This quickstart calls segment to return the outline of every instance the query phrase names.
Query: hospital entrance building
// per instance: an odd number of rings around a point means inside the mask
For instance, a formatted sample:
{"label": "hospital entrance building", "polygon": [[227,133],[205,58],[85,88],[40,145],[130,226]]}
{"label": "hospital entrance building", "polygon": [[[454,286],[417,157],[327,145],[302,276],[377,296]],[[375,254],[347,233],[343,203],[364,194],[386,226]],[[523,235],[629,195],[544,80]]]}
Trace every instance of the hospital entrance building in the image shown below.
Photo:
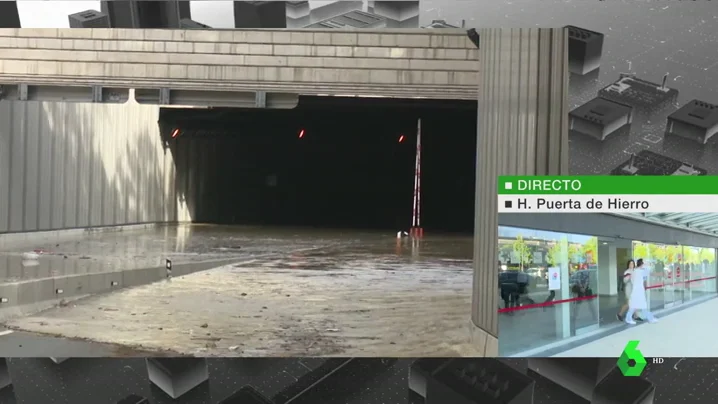
{"label": "hospital entrance building", "polygon": [[651,310],[659,315],[667,310],[687,309],[693,305],[717,296],[716,278],[718,238],[718,214],[698,213],[614,214],[522,214],[502,213],[499,217],[498,263],[500,296],[499,303],[499,355],[504,356],[542,355],[613,329],[620,324],[616,314],[625,301],[622,276],[628,261],[642,259],[650,269],[648,299]]}

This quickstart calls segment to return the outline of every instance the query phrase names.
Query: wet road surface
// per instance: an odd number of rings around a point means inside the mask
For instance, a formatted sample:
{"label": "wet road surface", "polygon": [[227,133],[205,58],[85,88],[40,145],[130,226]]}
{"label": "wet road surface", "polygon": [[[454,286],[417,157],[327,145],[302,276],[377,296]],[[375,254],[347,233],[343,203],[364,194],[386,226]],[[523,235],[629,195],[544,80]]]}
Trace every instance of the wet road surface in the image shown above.
{"label": "wet road surface", "polygon": [[[241,259],[240,263],[165,281],[88,298],[29,317],[7,322],[11,329],[127,346],[134,349],[154,351],[171,350],[180,354],[214,356],[448,356],[476,354],[468,343],[471,291],[471,237],[428,237],[420,243],[396,239],[394,234],[353,232],[192,226],[182,248],[158,249],[156,254],[196,252],[199,257],[231,254]],[[140,239],[151,240],[159,234],[147,234]],[[85,253],[80,242],[77,253]]]}

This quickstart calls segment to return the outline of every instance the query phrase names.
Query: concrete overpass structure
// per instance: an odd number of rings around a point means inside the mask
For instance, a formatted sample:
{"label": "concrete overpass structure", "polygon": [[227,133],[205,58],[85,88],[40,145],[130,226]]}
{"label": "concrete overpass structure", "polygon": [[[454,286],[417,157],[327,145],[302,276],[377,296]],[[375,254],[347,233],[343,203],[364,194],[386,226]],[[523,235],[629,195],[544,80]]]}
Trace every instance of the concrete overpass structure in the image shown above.
{"label": "concrete overpass structure", "polygon": [[47,92],[46,87],[67,87],[63,100],[92,101],[92,87],[108,89],[100,100],[104,102],[125,102],[128,98],[127,89],[136,89],[140,103],[235,106],[248,98],[254,105],[255,93],[264,93],[270,106],[277,97],[291,108],[292,95],[352,95],[413,98],[459,99],[476,100],[479,80],[478,50],[463,30],[424,30],[336,32],[332,30],[210,30],[183,30],[82,29],[64,30],[42,29],[0,30],[0,48],[3,56],[0,65],[0,84],[23,84],[37,88],[24,98],[21,90],[14,93],[5,87],[4,98],[27,99],[52,100],[39,95]]}
{"label": "concrete overpass structure", "polygon": [[498,353],[497,276],[495,268],[498,225],[496,183],[498,175],[565,175],[568,169],[567,36],[564,29],[481,29],[481,49],[476,47],[463,30],[344,31],[326,30],[210,30],[202,30],[0,29],[0,209],[0,233],[19,233],[146,223],[191,221],[195,194],[189,190],[201,188],[196,172],[202,163],[191,159],[181,162],[177,156],[192,156],[190,145],[182,153],[162,135],[157,124],[160,105],[180,105],[264,108],[294,108],[300,95],[347,96],[478,100],[474,286],[471,334],[479,350],[489,356]]}

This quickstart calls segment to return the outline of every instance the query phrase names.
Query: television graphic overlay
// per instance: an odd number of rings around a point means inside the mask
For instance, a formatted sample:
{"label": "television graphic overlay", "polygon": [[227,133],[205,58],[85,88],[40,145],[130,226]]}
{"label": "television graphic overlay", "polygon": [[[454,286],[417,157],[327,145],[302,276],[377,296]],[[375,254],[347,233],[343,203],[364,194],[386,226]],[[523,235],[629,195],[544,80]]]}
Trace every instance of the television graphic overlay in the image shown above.
{"label": "television graphic overlay", "polygon": [[[710,329],[696,329],[689,325],[718,308],[716,281],[718,230],[718,176],[567,176],[563,177],[499,177],[499,240],[497,248],[500,301],[499,306],[499,351],[501,356],[517,356],[608,357],[616,355],[615,346],[625,346],[627,340],[641,342],[640,350],[645,357],[683,357],[718,356],[718,350],[704,349],[697,336]],[[639,360],[631,356],[637,346],[625,350],[629,359]],[[631,298],[635,294],[646,299]],[[686,341],[675,345],[673,340]]]}
{"label": "television graphic overlay", "polygon": [[642,354],[640,350],[638,349],[639,341],[635,340],[629,342],[624,349],[620,356],[617,364],[623,376],[636,377],[641,375],[647,364],[646,358]]}
{"label": "television graphic overlay", "polygon": [[444,0],[426,0],[421,2],[422,20],[443,19],[455,25],[465,18],[472,26],[487,27],[566,26],[571,31],[568,45],[570,77],[569,81],[570,175],[625,175],[623,169],[631,158],[638,170],[632,175],[685,175],[718,174],[718,125],[718,55],[713,51],[718,45],[718,22],[714,2],[703,1],[658,3],[654,2],[566,2],[559,0],[533,0],[449,3]]}
{"label": "television graphic overlay", "polygon": [[[70,404],[81,402],[116,404],[302,404],[325,403],[367,404],[521,403],[552,404],[557,402],[577,404],[589,403],[608,404],[624,403],[659,404],[680,403],[687,394],[695,404],[713,403],[717,388],[710,378],[695,377],[696,374],[711,374],[718,364],[715,359],[667,358],[661,364],[649,359],[640,376],[626,377],[620,371],[617,354],[610,358],[422,358],[417,359],[375,358],[196,358],[192,361],[167,358],[160,360],[164,372],[164,383],[149,373],[148,358],[70,358],[58,364],[46,358],[5,358],[0,361],[0,400],[3,404],[33,404],[37,403]],[[199,368],[207,370],[204,377],[187,378],[187,374]]]}

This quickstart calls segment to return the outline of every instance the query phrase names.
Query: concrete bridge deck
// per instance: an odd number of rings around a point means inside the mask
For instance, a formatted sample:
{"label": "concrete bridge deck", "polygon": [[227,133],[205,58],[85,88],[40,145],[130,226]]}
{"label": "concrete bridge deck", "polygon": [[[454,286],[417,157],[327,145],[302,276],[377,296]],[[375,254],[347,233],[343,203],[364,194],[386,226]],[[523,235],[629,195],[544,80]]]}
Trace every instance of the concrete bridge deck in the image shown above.
{"label": "concrete bridge deck", "polygon": [[95,86],[115,88],[190,90],[209,92],[257,92],[310,95],[352,95],[476,100],[479,78],[479,51],[463,30],[364,30],[353,32],[337,32],[333,30],[210,30],[52,29],[0,29],[0,84],[10,85]]}

